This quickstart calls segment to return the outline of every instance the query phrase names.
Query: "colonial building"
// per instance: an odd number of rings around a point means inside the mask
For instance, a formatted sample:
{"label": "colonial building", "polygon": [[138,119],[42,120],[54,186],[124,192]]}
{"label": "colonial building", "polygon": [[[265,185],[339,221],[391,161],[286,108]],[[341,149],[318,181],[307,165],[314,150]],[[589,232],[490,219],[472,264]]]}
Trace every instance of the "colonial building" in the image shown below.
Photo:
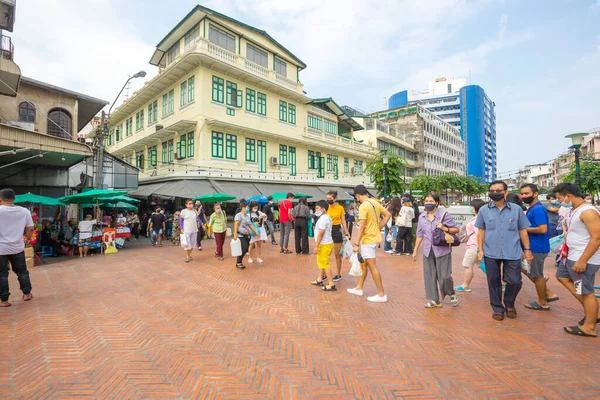
{"label": "colonial building", "polygon": [[330,98],[313,99],[307,96],[300,81],[300,73],[306,66],[299,58],[265,32],[202,6],[197,6],[161,40],[149,62],[159,68],[159,73],[112,113],[106,147],[109,152],[134,164],[141,170],[139,196],[160,195],[176,197],[186,197],[217,191],[241,197],[287,191],[307,193],[320,199],[328,188],[346,188],[365,181],[364,168],[377,152],[376,148],[355,140],[355,132],[363,128]]}

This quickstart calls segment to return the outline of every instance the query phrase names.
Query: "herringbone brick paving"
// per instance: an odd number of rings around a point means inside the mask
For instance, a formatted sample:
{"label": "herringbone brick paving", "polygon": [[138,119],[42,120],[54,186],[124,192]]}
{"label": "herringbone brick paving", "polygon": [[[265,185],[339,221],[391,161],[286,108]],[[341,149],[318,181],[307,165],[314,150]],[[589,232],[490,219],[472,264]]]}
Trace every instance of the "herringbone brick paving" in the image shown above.
{"label": "herringbone brick paving", "polygon": [[[245,271],[236,270],[232,258],[219,263],[213,256],[214,241],[206,241],[204,253],[195,252],[193,262],[184,264],[182,250],[169,245],[159,249],[142,244],[110,256],[94,256],[31,269],[35,300],[26,304],[19,299],[18,282],[11,274],[13,307],[0,310],[0,399],[50,399],[85,398],[110,399],[429,399],[600,398],[600,341],[565,335],[561,327],[576,323],[583,315],[579,305],[554,279],[549,282],[561,298],[548,313],[525,310],[522,304],[535,299],[533,285],[526,281],[518,301],[519,318],[497,322],[492,319],[484,276],[477,270],[473,292],[460,295],[460,307],[429,310],[422,308],[425,301],[421,265],[405,257],[393,257],[381,252],[378,260],[390,302],[376,305],[345,292],[357,279],[346,275],[337,293],[324,293],[307,283],[315,277],[314,256],[279,255],[278,247],[265,244],[264,265],[251,264]],[[454,275],[456,284],[460,284],[462,248],[454,252]],[[375,294],[374,285],[368,280],[365,294]],[[550,275],[555,272],[549,260],[547,270]]]}

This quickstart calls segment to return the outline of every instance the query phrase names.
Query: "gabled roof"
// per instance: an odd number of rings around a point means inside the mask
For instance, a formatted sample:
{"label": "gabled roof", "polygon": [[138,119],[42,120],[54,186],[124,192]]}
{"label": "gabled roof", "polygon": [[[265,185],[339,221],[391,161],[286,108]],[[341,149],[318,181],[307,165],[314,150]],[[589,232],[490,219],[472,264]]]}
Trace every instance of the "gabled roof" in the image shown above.
{"label": "gabled roof", "polygon": [[[157,66],[163,55],[172,45],[175,40],[179,40],[190,29],[208,15],[213,15],[249,29],[265,37],[274,44],[287,52],[295,61],[301,65],[302,69],[306,68],[306,64],[273,38],[265,31],[254,27],[201,5],[197,5],[159,42],[151,59],[150,63]],[[176,35],[175,39],[171,38]]]}
{"label": "gabled roof", "polygon": [[308,104],[314,105],[318,107],[322,108],[336,115],[338,118],[339,123],[348,128],[352,128],[355,132],[356,131],[364,129],[361,125],[352,118],[330,97],[328,98],[323,98],[315,99],[311,100]]}

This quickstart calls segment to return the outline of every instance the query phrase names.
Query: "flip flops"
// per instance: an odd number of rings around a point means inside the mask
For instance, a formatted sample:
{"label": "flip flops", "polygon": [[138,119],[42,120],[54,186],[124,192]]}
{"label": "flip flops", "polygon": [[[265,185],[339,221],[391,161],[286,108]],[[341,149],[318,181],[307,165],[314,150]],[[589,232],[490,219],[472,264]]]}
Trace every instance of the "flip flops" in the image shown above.
{"label": "flip flops", "polygon": [[[577,325],[581,325],[580,326],[584,324],[585,322],[585,317],[577,323],[579,324]],[[596,324],[600,324],[600,318],[597,318],[596,320]]]}
{"label": "flip flops", "polygon": [[597,335],[592,335],[587,333],[582,330],[581,330],[579,326],[571,326],[569,327],[564,327],[564,331],[569,334],[578,336],[587,337],[592,337],[596,339]]}
{"label": "flip flops", "polygon": [[538,303],[534,301],[528,304],[525,304],[525,307],[532,310],[545,311],[550,311],[550,307],[543,307]]}
{"label": "flip flops", "polygon": [[455,287],[455,291],[462,292],[471,292],[472,290],[471,288],[467,288],[465,289],[462,285]]}

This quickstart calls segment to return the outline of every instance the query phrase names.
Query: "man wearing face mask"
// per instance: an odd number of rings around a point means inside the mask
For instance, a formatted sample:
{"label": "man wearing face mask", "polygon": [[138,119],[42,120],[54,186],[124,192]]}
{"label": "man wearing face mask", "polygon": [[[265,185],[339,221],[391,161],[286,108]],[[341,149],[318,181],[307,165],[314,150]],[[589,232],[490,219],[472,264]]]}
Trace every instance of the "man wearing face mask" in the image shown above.
{"label": "man wearing face mask", "polygon": [[545,197],[548,203],[545,207],[548,213],[549,226],[549,230],[550,238],[552,238],[559,235],[559,231],[557,230],[559,219],[559,215],[558,215],[560,204],[556,198],[555,194],[549,194]]}
{"label": "man wearing face mask", "polygon": [[220,262],[224,259],[223,250],[223,245],[225,240],[227,228],[227,217],[220,203],[215,203],[214,208],[213,214],[211,214],[208,225],[210,227],[214,234],[216,245],[216,250],[215,254]]}
{"label": "man wearing face mask", "polygon": [[[474,227],[478,228],[478,258],[481,262],[485,258],[490,301],[493,311],[492,318],[501,322],[505,316],[515,319],[518,315],[515,307],[516,298],[522,286],[521,265],[522,256],[531,264],[534,260],[530,245],[527,229],[531,226],[521,208],[504,200],[508,193],[507,184],[503,181],[495,181],[490,183],[488,191],[491,202],[480,209]],[[503,277],[507,283],[503,300],[502,281]]]}
{"label": "man wearing face mask", "polygon": [[550,240],[548,229],[548,216],[547,212],[538,199],[539,193],[537,185],[533,184],[526,184],[521,186],[520,191],[522,201],[529,206],[526,213],[527,218],[531,225],[527,230],[528,235],[533,255],[533,262],[530,263],[529,272],[523,271],[534,284],[538,295],[538,301],[526,304],[525,307],[533,310],[546,311],[550,310],[548,303],[559,299],[557,295],[548,290],[543,270],[545,260],[550,250]]}
{"label": "man wearing face mask", "polygon": [[273,197],[269,195],[267,204],[263,206],[262,212],[267,215],[267,220],[266,218],[265,224],[268,229],[270,233],[272,246],[277,244],[274,233],[274,212]]}

